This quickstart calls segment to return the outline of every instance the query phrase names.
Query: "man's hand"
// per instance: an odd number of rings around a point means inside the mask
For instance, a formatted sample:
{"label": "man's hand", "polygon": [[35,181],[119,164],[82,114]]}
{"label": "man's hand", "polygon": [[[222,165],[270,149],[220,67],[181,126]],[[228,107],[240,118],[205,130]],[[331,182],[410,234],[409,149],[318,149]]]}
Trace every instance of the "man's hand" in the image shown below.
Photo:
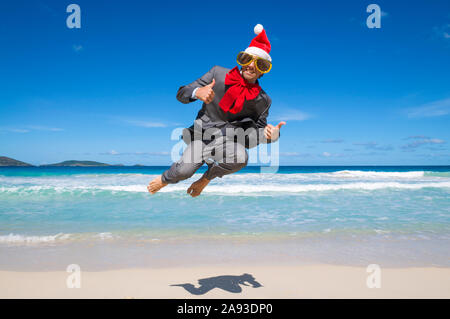
{"label": "man's hand", "polygon": [[211,103],[215,96],[215,94],[213,90],[213,88],[215,84],[215,79],[213,79],[213,81],[209,84],[203,87],[198,88],[195,94],[197,99],[198,99],[206,103],[207,104]]}
{"label": "man's hand", "polygon": [[279,132],[282,126],[286,124],[286,122],[282,121],[276,126],[269,124],[264,128],[264,135],[266,139],[277,140],[279,136]]}

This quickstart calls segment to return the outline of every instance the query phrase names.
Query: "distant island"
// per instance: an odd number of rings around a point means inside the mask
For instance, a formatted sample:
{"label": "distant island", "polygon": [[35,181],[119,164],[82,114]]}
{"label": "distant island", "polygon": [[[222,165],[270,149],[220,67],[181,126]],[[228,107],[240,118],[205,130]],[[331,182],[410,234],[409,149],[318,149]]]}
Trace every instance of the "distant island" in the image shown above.
{"label": "distant island", "polygon": [[33,166],[33,165],[23,162],[13,159],[8,157],[0,156],[0,166],[16,166],[25,167],[29,167]]}
{"label": "distant island", "polygon": [[[129,165],[119,164],[109,164],[93,161],[68,160],[59,163],[49,164],[38,165],[38,167],[124,167]],[[0,156],[0,167],[36,167],[36,166],[7,157],[3,156]],[[129,167],[144,167],[146,165],[136,164]]]}
{"label": "distant island", "polygon": [[65,166],[65,167],[69,166],[74,167],[74,166],[79,167],[89,167],[96,166],[94,167],[103,166],[111,166],[113,165],[92,161],[85,161],[71,160],[67,160],[69,161],[64,161],[59,163],[51,164],[41,165],[41,167],[56,167]]}
{"label": "distant island", "polygon": [[[40,167],[89,167],[110,166],[123,166],[123,164],[119,164],[113,165],[92,161],[83,161],[73,160],[64,161],[59,163],[51,164],[40,165]],[[0,167],[10,166],[11,167],[35,167],[33,165],[4,156],[0,156]]]}

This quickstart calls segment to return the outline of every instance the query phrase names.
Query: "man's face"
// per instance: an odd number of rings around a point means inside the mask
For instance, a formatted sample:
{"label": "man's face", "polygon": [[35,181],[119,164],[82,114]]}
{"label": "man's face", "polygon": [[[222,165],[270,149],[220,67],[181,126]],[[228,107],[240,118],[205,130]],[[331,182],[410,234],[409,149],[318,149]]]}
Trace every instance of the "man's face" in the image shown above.
{"label": "man's face", "polygon": [[258,71],[255,65],[255,61],[252,61],[249,65],[243,66],[241,68],[244,79],[251,83],[255,83],[258,78],[262,75],[262,73]]}

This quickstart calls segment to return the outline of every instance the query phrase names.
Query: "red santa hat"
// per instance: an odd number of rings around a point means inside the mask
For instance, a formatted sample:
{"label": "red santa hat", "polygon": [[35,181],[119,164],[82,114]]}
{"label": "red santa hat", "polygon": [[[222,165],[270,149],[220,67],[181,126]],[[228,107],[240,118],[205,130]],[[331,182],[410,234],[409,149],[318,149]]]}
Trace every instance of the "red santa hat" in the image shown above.
{"label": "red santa hat", "polygon": [[247,53],[258,56],[262,58],[267,60],[272,61],[272,60],[269,54],[271,49],[271,45],[268,39],[265,31],[262,25],[258,24],[254,27],[254,31],[257,36],[251,41],[250,46],[244,51]]}

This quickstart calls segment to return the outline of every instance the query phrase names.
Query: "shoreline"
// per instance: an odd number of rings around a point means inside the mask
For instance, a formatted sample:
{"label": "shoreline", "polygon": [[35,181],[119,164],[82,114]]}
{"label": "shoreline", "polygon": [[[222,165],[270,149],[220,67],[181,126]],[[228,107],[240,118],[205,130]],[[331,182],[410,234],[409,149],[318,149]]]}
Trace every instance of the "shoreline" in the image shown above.
{"label": "shoreline", "polygon": [[87,271],[110,271],[124,269],[149,268],[153,269],[172,268],[181,265],[185,267],[200,267],[204,265],[215,267],[222,265],[246,264],[271,266],[276,265],[293,265],[306,266],[316,264],[332,265],[350,267],[365,267],[370,264],[374,264],[395,269],[412,268],[427,268],[431,267],[442,268],[450,267],[446,240],[411,240],[407,238],[402,240],[383,239],[377,236],[364,239],[350,238],[314,238],[271,240],[245,240],[235,238],[200,240],[196,239],[168,241],[127,241],[105,240],[93,242],[75,242],[68,244],[23,245],[0,245],[0,271],[22,271],[33,272],[66,270],[67,265],[77,264]]}
{"label": "shoreline", "polygon": [[[81,288],[67,288],[67,279],[74,274],[64,271],[34,272],[0,271],[0,298],[116,298],[120,299],[161,298],[177,299],[194,298],[253,298],[257,299],[272,298],[431,298],[450,298],[450,267],[443,268],[429,267],[394,268],[380,268],[380,288],[367,288],[367,278],[375,273],[367,273],[367,267],[355,267],[320,264],[308,265],[287,265],[283,264],[263,265],[234,263],[230,265],[215,265],[184,267],[144,268],[127,268],[118,270],[98,271],[81,271],[79,276]],[[241,278],[245,274],[250,275],[261,286],[255,287],[248,283],[236,286],[232,281]],[[207,279],[202,289],[198,283],[198,279]],[[195,286],[186,286],[188,290],[181,286],[171,286],[191,283]]]}

